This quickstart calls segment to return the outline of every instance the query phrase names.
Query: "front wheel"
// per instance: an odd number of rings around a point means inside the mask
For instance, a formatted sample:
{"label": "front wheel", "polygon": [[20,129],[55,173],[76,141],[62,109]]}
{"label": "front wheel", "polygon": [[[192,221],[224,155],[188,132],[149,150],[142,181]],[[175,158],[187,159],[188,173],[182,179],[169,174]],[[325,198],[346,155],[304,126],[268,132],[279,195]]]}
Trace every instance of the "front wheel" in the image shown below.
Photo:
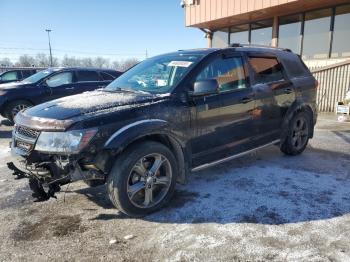
{"label": "front wheel", "polygon": [[297,155],[302,153],[305,149],[308,143],[310,131],[312,127],[309,114],[305,112],[299,112],[294,116],[290,122],[288,129],[287,136],[285,140],[281,146],[281,151],[288,155]]}
{"label": "front wheel", "polygon": [[24,100],[19,100],[21,101],[16,101],[11,103],[7,106],[5,114],[9,120],[13,123],[14,121],[15,116],[21,111],[26,109],[32,106],[33,105],[29,102]]}
{"label": "front wheel", "polygon": [[126,214],[133,217],[141,217],[146,215],[159,209],[170,200],[174,192],[178,170],[175,158],[172,152],[165,146],[159,143],[151,141],[133,145],[119,156],[110,173],[107,182],[107,188],[110,199],[117,209]]}

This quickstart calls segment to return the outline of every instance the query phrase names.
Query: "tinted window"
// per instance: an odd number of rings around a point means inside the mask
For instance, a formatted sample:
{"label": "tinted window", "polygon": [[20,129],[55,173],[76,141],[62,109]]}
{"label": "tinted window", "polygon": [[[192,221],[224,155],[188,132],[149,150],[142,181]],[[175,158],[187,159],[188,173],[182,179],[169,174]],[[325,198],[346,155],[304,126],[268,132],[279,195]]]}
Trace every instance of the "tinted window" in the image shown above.
{"label": "tinted window", "polygon": [[260,83],[267,83],[277,81],[284,79],[282,66],[278,61],[276,58],[251,57],[250,57],[249,56],[249,60],[252,67],[255,73],[255,82]]}
{"label": "tinted window", "polygon": [[77,71],[77,82],[95,81],[99,81],[99,77],[97,72],[95,71]]}
{"label": "tinted window", "polygon": [[304,38],[303,49],[303,59],[324,59],[328,58],[329,54],[330,31],[331,17],[332,12],[331,9],[324,9],[306,13],[305,18]]}
{"label": "tinted window", "polygon": [[241,89],[246,87],[246,84],[242,58],[238,57],[234,57],[232,58],[225,58],[227,59],[219,58],[216,59],[203,69],[199,75],[197,76],[196,81],[204,80],[209,79],[216,79],[218,82],[220,91],[227,91],[237,89]]}
{"label": "tinted window", "polygon": [[336,13],[334,25],[334,31],[332,51],[332,56],[333,58],[344,57],[349,57],[350,55],[350,48],[349,44],[350,34],[350,5],[346,5],[344,6],[340,6],[336,8]]}
{"label": "tinted window", "polygon": [[272,27],[273,21],[274,20],[270,19],[269,20],[265,20],[253,23],[251,25],[252,30],[251,31],[251,42],[254,44],[265,45],[269,46],[271,45],[272,37]]}
{"label": "tinted window", "polygon": [[111,75],[107,73],[103,72],[101,72],[101,77],[102,75],[103,80],[107,80],[105,81],[109,80],[113,80],[116,78]]}
{"label": "tinted window", "polygon": [[292,49],[291,50],[295,53],[300,54],[301,50],[301,35],[302,15],[301,14],[295,15],[283,17],[279,18],[279,38],[278,43],[279,47]]}
{"label": "tinted window", "polygon": [[23,78],[26,78],[34,74],[36,72],[33,70],[22,70],[22,74]]}
{"label": "tinted window", "polygon": [[224,29],[221,31],[216,31],[213,33],[212,46],[215,47],[220,48],[229,46],[228,45],[228,29]]}
{"label": "tinted window", "polygon": [[1,80],[4,81],[13,81],[18,79],[17,76],[17,72],[13,71],[11,72],[4,73],[1,77]]}
{"label": "tinted window", "polygon": [[283,61],[285,68],[288,73],[290,77],[298,77],[309,76],[310,74],[309,70],[298,56],[292,53],[286,53],[283,57]]}
{"label": "tinted window", "polygon": [[63,85],[72,83],[72,72],[61,72],[63,73],[59,73],[51,77],[46,80],[46,84],[50,87],[57,87]]}
{"label": "tinted window", "polygon": [[249,43],[249,24],[245,24],[243,25],[242,25],[231,27],[230,32],[230,43],[242,43],[244,44]]}

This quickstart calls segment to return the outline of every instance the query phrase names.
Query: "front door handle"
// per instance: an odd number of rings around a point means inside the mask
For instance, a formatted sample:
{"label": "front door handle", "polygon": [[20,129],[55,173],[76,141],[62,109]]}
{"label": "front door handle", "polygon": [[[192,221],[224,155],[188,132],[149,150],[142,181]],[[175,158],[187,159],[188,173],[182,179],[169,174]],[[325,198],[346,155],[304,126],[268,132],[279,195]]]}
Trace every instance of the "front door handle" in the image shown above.
{"label": "front door handle", "polygon": [[284,93],[289,94],[290,94],[294,91],[290,88],[286,88],[285,90],[284,88]]}
{"label": "front door handle", "polygon": [[67,90],[74,90],[74,87],[66,87],[68,88],[64,88]]}
{"label": "front door handle", "polygon": [[245,104],[253,101],[253,99],[249,97],[246,97],[241,99],[241,103]]}

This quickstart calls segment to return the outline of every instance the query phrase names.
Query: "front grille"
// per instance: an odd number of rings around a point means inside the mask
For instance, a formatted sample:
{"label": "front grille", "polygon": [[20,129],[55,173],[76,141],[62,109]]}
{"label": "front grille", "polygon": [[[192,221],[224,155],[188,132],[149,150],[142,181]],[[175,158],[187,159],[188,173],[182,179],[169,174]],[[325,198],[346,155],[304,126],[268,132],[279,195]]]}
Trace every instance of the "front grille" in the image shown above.
{"label": "front grille", "polygon": [[13,143],[14,147],[18,148],[19,149],[26,154],[30,154],[31,151],[34,150],[35,145],[36,141],[40,134],[40,131],[35,130],[27,127],[21,126],[16,126],[14,134]]}
{"label": "front grille", "polygon": [[26,137],[30,138],[35,139],[39,136],[40,132],[41,131],[39,131],[22,126],[17,126],[16,128],[16,132],[21,135],[25,137]]}

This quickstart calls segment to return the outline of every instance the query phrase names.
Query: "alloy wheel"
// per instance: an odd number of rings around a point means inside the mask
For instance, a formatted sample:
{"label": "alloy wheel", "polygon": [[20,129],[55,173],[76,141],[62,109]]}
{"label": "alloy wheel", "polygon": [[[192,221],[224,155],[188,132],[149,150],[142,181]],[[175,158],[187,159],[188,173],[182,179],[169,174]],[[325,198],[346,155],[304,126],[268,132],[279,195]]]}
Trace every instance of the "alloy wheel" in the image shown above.
{"label": "alloy wheel", "polygon": [[308,132],[309,134],[307,120],[303,117],[298,117],[294,123],[294,124],[292,132],[292,145],[298,150],[304,147],[308,140]]}
{"label": "alloy wheel", "polygon": [[170,162],[164,155],[157,153],[153,153],[155,154],[150,154],[143,157],[136,162],[130,172],[127,182],[127,192],[129,199],[132,203],[134,205],[140,208],[149,208],[154,206],[161,202],[167,194],[169,190],[171,184],[172,176],[172,170]]}

